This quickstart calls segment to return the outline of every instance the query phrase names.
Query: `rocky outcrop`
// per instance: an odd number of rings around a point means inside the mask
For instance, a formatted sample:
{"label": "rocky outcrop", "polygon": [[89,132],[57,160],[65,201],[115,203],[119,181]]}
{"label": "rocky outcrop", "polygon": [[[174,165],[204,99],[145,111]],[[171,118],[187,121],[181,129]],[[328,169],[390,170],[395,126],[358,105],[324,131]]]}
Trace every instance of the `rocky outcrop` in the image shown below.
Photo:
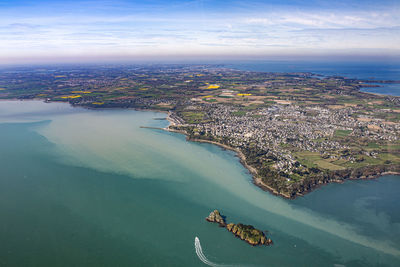
{"label": "rocky outcrop", "polygon": [[211,222],[220,223],[218,224],[222,227],[226,227],[226,223],[225,220],[218,210],[214,210],[214,211],[210,213],[210,214],[206,219],[207,221]]}
{"label": "rocky outcrop", "polygon": [[285,183],[286,178],[278,174],[278,172],[268,168],[261,168],[258,173],[259,175],[254,177],[254,183],[263,189],[284,197],[293,199],[297,197],[305,194],[325,184],[334,183],[341,183],[347,180],[366,179],[372,179],[377,178],[383,175],[389,174],[400,175],[400,164],[385,164],[381,165],[370,165],[352,169],[348,168],[349,169],[330,171],[320,171],[310,174],[304,179],[294,183]]}
{"label": "rocky outcrop", "polygon": [[272,245],[273,243],[271,239],[266,237],[264,232],[255,228],[251,225],[237,224],[232,223],[226,224],[225,220],[218,210],[214,210],[206,219],[207,221],[212,222],[219,223],[220,227],[225,227],[230,232],[231,232],[237,237],[245,241],[249,244],[253,246],[264,245]]}
{"label": "rocky outcrop", "polygon": [[266,237],[263,231],[256,229],[251,225],[235,224],[231,223],[226,226],[227,230],[231,232],[237,237],[253,246],[262,245],[272,245],[273,243],[271,239]]}

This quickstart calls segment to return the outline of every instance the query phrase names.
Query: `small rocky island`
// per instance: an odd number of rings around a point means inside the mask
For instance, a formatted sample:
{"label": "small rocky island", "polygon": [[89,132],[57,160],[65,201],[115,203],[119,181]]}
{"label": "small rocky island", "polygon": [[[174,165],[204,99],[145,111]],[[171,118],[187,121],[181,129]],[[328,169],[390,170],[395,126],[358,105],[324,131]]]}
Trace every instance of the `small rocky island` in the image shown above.
{"label": "small rocky island", "polygon": [[220,213],[218,210],[214,210],[214,211],[210,213],[210,215],[205,219],[210,222],[219,223],[219,226],[222,227],[226,227],[226,223],[224,218]]}
{"label": "small rocky island", "polygon": [[249,244],[253,246],[264,245],[272,245],[273,243],[271,239],[266,237],[264,232],[255,228],[251,225],[245,225],[240,223],[238,224],[231,223],[227,224],[224,217],[218,210],[215,210],[205,219],[210,222],[218,223],[220,227],[223,227],[234,234],[237,237],[245,241]]}

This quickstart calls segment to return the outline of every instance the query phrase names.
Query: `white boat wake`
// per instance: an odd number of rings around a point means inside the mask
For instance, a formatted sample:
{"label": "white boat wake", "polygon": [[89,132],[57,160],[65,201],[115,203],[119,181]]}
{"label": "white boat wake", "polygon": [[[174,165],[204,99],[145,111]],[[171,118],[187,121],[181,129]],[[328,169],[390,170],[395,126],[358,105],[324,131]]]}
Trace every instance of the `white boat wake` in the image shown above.
{"label": "white boat wake", "polygon": [[211,261],[207,259],[207,258],[204,254],[202,250],[202,249],[199,238],[196,235],[195,240],[195,247],[196,253],[199,259],[204,263],[210,266],[217,267],[228,267],[233,266],[235,265],[218,264]]}
{"label": "white boat wake", "polygon": [[227,265],[222,265],[214,263],[208,260],[204,254],[202,250],[202,249],[199,238],[196,235],[195,240],[195,247],[196,253],[199,259],[204,263],[210,266],[216,267],[225,266]]}

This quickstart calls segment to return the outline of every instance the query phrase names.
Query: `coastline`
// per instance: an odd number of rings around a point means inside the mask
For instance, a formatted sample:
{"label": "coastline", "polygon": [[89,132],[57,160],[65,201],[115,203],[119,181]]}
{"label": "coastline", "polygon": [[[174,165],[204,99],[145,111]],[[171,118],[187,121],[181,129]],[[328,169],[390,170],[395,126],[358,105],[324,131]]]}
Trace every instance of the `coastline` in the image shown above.
{"label": "coastline", "polygon": [[236,153],[236,155],[239,159],[241,164],[248,170],[252,177],[252,180],[253,184],[259,187],[265,191],[267,191],[273,194],[274,195],[281,196],[288,199],[294,199],[289,196],[289,195],[278,192],[273,188],[262,182],[261,178],[258,177],[258,174],[257,169],[247,164],[245,155],[238,149],[229,146],[224,144],[219,143],[215,141],[206,140],[200,139],[189,139],[186,133],[187,132],[171,129],[168,127],[171,125],[176,125],[176,123],[171,119],[169,115],[168,115],[166,119],[170,122],[170,125],[164,128],[163,129],[163,130],[182,134],[186,136],[186,140],[188,141],[213,144],[220,147],[224,149],[232,151]]}
{"label": "coastline", "polygon": [[[247,163],[247,159],[243,152],[238,149],[229,146],[215,141],[200,139],[189,139],[187,133],[179,130],[171,129],[170,126],[185,126],[178,121],[172,118],[173,112],[171,111],[137,108],[121,108],[117,107],[111,108],[92,108],[87,106],[75,105],[69,102],[57,101],[48,101],[38,98],[40,99],[1,99],[0,101],[41,101],[45,103],[64,103],[69,105],[74,108],[85,108],[91,110],[126,110],[124,109],[147,112],[145,111],[167,114],[165,118],[170,124],[164,128],[140,126],[142,128],[155,129],[178,133],[185,135],[187,141],[213,144],[227,150],[233,151],[239,159],[241,164],[248,170],[252,177],[252,183],[256,186],[277,196],[280,196],[287,199],[294,199],[300,196],[303,196],[324,185],[331,183],[343,183],[347,180],[368,180],[377,179],[380,177],[387,175],[400,175],[400,172],[392,171],[387,171],[368,176],[353,177],[341,179],[332,179],[325,182],[320,182],[312,187],[300,193],[298,192],[293,196],[280,192],[268,185],[264,183],[258,175],[257,169]],[[368,94],[368,92],[362,92]]]}
{"label": "coastline", "polygon": [[386,97],[399,97],[399,96],[387,94],[372,92],[367,92],[362,90],[362,87],[359,92],[373,96]]}
{"label": "coastline", "polygon": [[277,192],[275,189],[262,182],[261,178],[258,177],[258,174],[257,169],[247,164],[245,155],[239,150],[223,144],[214,141],[198,139],[186,139],[189,141],[204,143],[207,143],[219,146],[220,147],[227,150],[233,151],[235,152],[237,157],[240,159],[240,163],[247,169],[252,176],[252,180],[253,184],[259,187],[265,191],[269,191],[271,193],[275,195],[278,195],[288,199],[292,199],[289,195],[282,193]]}
{"label": "coastline", "polygon": [[[306,190],[302,193],[298,193],[293,196],[283,193],[279,192],[275,189],[264,183],[258,175],[257,169],[247,164],[245,155],[238,149],[229,146],[224,144],[219,143],[215,141],[200,139],[189,139],[186,132],[169,128],[169,126],[174,126],[178,124],[169,116],[173,113],[169,111],[166,120],[171,124],[164,128],[158,128],[169,132],[173,132],[185,135],[187,141],[212,144],[221,147],[221,148],[235,152],[237,157],[240,159],[240,163],[248,170],[252,177],[252,181],[255,186],[257,186],[263,190],[272,193],[273,195],[280,196],[287,199],[294,199],[305,195],[325,185],[332,183],[343,183],[347,180],[374,180],[386,175],[399,175],[400,177],[400,172],[391,171],[387,171],[370,176],[362,176],[358,178],[335,179],[330,180],[327,182],[319,183],[310,189]],[[155,128],[153,127],[145,127],[148,128]]]}

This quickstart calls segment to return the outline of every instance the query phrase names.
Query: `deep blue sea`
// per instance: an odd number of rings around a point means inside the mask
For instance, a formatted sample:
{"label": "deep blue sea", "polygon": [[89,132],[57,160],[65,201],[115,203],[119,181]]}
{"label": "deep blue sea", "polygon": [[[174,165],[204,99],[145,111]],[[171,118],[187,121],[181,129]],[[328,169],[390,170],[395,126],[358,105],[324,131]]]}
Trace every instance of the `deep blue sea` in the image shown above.
{"label": "deep blue sea", "polygon": [[[350,78],[373,80],[400,80],[400,62],[388,61],[360,61],[356,62],[352,61],[288,61],[263,61],[238,61],[225,64],[225,66],[238,69],[251,71],[274,72],[309,72],[326,76],[340,76]],[[363,88],[362,91],[390,95],[400,96],[400,83],[396,84],[379,84],[383,87],[369,88]]]}

